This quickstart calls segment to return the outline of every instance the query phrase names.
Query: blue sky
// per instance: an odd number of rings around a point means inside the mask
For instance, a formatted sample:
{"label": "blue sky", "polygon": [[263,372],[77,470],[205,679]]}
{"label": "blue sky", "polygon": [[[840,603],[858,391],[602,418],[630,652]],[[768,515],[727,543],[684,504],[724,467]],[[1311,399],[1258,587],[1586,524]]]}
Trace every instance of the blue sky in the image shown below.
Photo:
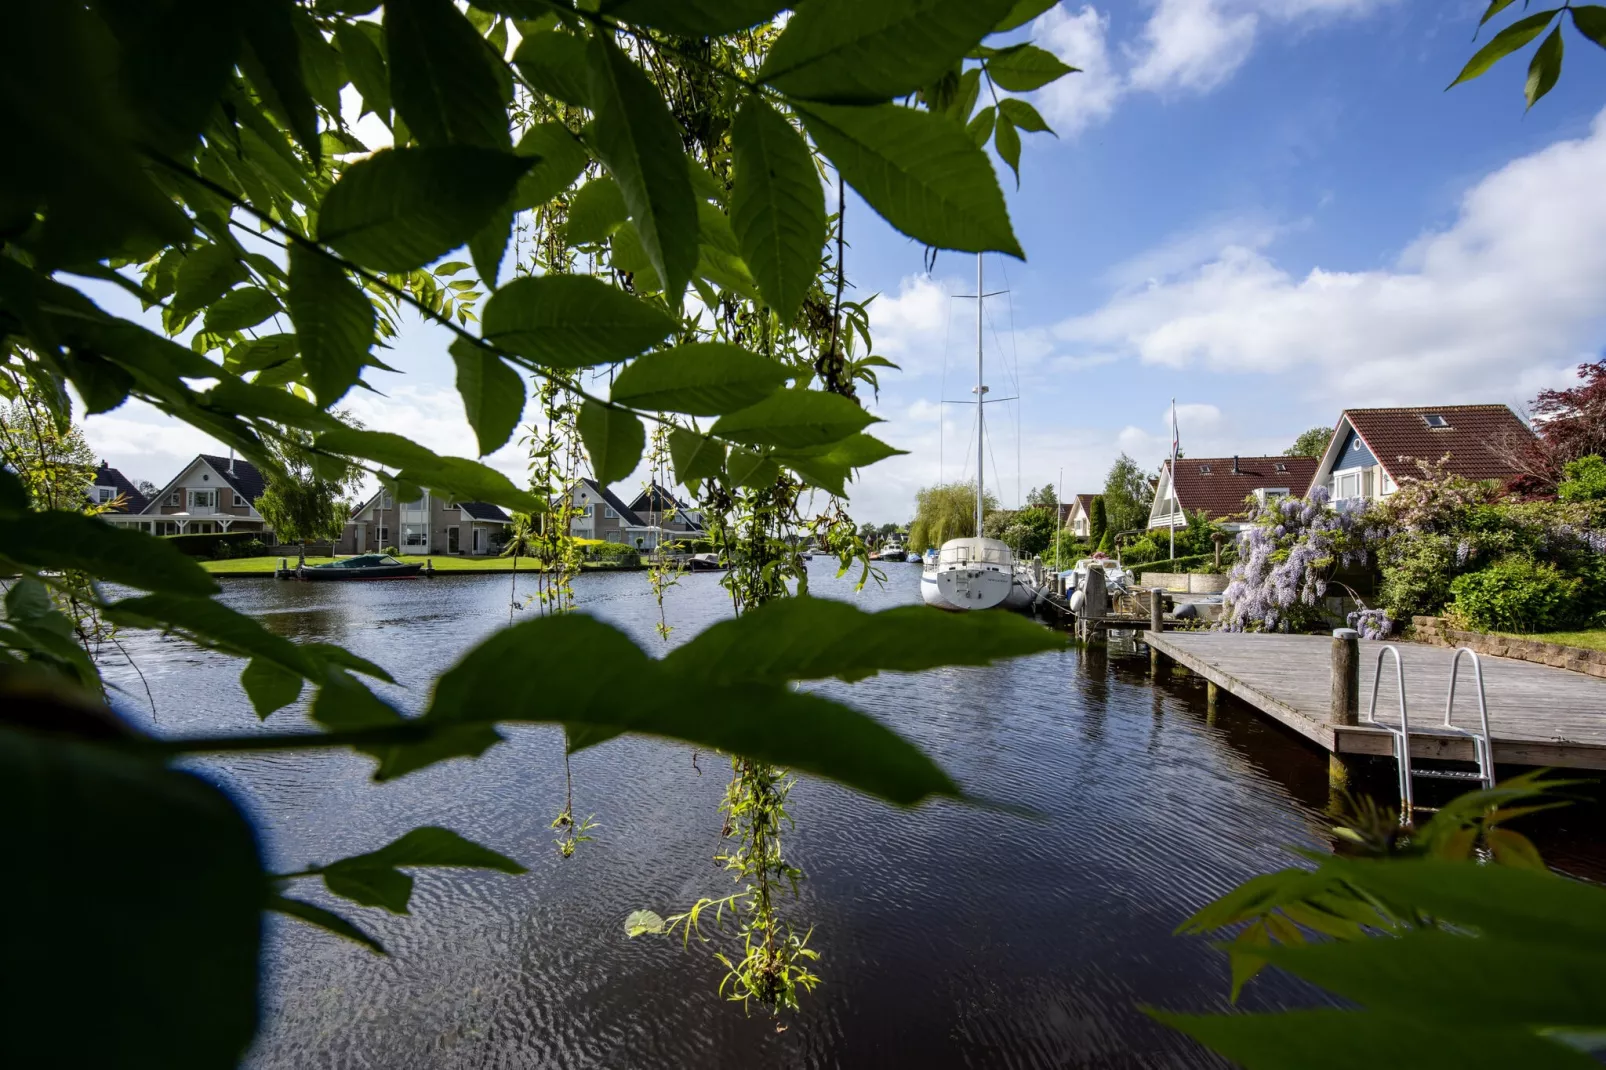
{"label": "blue sky", "polygon": [[[1007,280],[1010,296],[989,301],[988,357],[994,397],[1021,393],[1020,403],[991,406],[988,479],[1012,505],[1017,488],[1064,478],[1066,494],[1093,489],[1121,450],[1156,468],[1169,446],[1168,399],[1178,398],[1184,450],[1194,456],[1279,452],[1309,425],[1334,423],[1340,408],[1397,403],[1524,402],[1606,347],[1606,118],[1606,54],[1568,30],[1566,69],[1559,87],[1525,115],[1522,96],[1526,57],[1503,64],[1481,80],[1443,92],[1470,53],[1481,0],[1161,0],[1103,5],[1060,4],[1023,33],[1085,71],[1031,96],[1061,137],[1026,136],[1020,192],[1003,176],[1026,263],[988,257],[989,291]],[[877,433],[912,453],[867,470],[854,495],[854,516],[877,521],[908,519],[918,486],[963,475],[971,414],[952,405],[940,439],[937,401],[970,396],[974,305],[949,295],[973,292],[974,259],[943,252],[932,275],[923,275],[922,248],[881,224],[861,201],[848,203],[849,276],[860,297],[880,293],[872,307],[877,349],[905,367],[886,376],[875,410],[887,419]],[[410,324],[390,360],[411,375],[371,377],[382,394],[353,394],[352,406],[370,426],[404,432],[442,452],[473,453],[439,332]],[[160,482],[206,442],[193,432],[131,407],[87,422],[91,444],[131,476]],[[511,447],[491,459],[515,476],[524,465]]]}

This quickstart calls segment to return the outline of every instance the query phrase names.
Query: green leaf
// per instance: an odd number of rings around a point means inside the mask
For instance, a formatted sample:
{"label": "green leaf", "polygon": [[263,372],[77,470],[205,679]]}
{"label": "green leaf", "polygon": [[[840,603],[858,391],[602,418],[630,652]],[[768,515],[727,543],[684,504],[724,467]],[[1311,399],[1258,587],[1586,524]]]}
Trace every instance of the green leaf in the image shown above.
{"label": "green leaf", "polygon": [[456,365],[456,387],[463,401],[468,422],[475,431],[481,456],[495,452],[510,439],[525,407],[526,393],[523,378],[498,356],[459,337],[449,348]]}
{"label": "green leaf", "polygon": [[336,22],[334,29],[335,40],[343,57],[353,85],[362,97],[365,112],[373,112],[388,126],[391,121],[392,102],[390,94],[389,75],[380,45],[383,36],[368,31],[380,29],[369,23],[341,21]]}
{"label": "green leaf", "polygon": [[666,924],[663,918],[655,912],[648,910],[637,910],[630,913],[625,920],[625,928],[627,936],[631,938],[646,934],[662,934],[665,930]]}
{"label": "green leaf", "polygon": [[184,258],[177,271],[175,291],[167,306],[171,315],[181,317],[201,310],[223,296],[230,288],[248,277],[247,269],[239,261],[233,248],[225,244],[206,244],[192,251]]}
{"label": "green leaf", "polygon": [[715,440],[682,427],[675,427],[670,430],[669,441],[672,462],[678,483],[687,484],[717,476],[723,470],[725,463],[725,447]]}
{"label": "green leaf", "polygon": [[594,401],[586,400],[576,423],[591,462],[595,478],[605,486],[628,476],[639,463],[645,444],[645,434],[639,418],[632,413],[613,409]]}
{"label": "green leaf", "polygon": [[243,6],[246,49],[240,65],[259,92],[264,106],[283,122],[316,164],[320,160],[321,150],[316,107],[306,83],[299,38],[293,19],[296,7],[288,0],[257,0]]}
{"label": "green leaf", "polygon": [[241,674],[240,681],[259,719],[264,720],[273,713],[293,703],[300,697],[304,681],[302,675],[263,657],[256,657],[251,660]]}
{"label": "green leaf", "polygon": [[400,867],[442,866],[491,869],[516,875],[526,873],[525,868],[506,856],[473,842],[446,828],[427,826],[414,829],[390,844],[376,851],[343,859],[317,869],[330,892],[367,906],[378,906],[396,914],[407,914],[413,881]]}
{"label": "green leaf", "polygon": [[542,499],[514,486],[505,475],[478,462],[462,458],[440,456],[400,435],[347,428],[322,433],[315,441],[320,452],[343,456],[365,458],[395,469],[394,481],[431,490],[451,499],[490,502],[519,512],[540,513],[547,509]]}
{"label": "green leaf", "polygon": [[604,176],[582,185],[570,202],[569,213],[565,226],[565,237],[570,243],[583,244],[602,242],[630,217],[618,184],[610,177]]}
{"label": "green leaf", "polygon": [[922,606],[904,606],[869,614],[846,602],[803,596],[772,601],[733,619],[715,624],[667,655],[663,662],[664,671],[714,684],[767,683],[834,678],[852,683],[883,671],[914,672],[945,665],[985,665],[1003,659],[1065,648],[1065,637],[1025,617],[1006,614],[949,614]]}
{"label": "green leaf", "polygon": [[1017,179],[1017,188],[1019,188],[1019,163],[1021,148],[1020,137],[1013,124],[1006,116],[999,114],[994,135],[994,146],[1001,159],[1010,166]]}
{"label": "green leaf", "polygon": [[338,425],[338,421],[323,409],[279,387],[262,384],[262,377],[251,383],[229,376],[220,379],[215,387],[200,397],[209,408],[236,414],[242,418],[267,421],[313,431],[324,430]]}
{"label": "green leaf", "polygon": [[548,275],[515,279],[495,292],[484,307],[482,324],[485,341],[542,367],[575,368],[618,361],[640,353],[675,330],[679,322],[658,307],[588,275]]}
{"label": "green leaf", "polygon": [[1357,1004],[1378,1009],[1408,1006],[1423,1017],[1466,1024],[1587,1027],[1606,1028],[1606,992],[1590,980],[1598,974],[1601,958],[1598,950],[1559,948],[1506,940],[1468,937],[1434,930],[1417,930],[1399,938],[1338,941],[1266,949],[1265,956],[1272,964]]}
{"label": "green leaf", "polygon": [[781,388],[789,374],[781,364],[725,342],[691,343],[639,357],[616,376],[611,393],[612,400],[646,411],[690,413],[696,415],[720,415],[746,408]]}
{"label": "green leaf", "polygon": [[993,28],[993,32],[1000,33],[1008,32],[1034,20],[1048,10],[1054,7],[1058,0],[1016,0],[1013,6],[1001,21]]}
{"label": "green leaf", "polygon": [[357,263],[388,272],[403,272],[419,268],[463,244],[496,215],[534,161],[529,158],[467,145],[382,150],[349,168],[324,199],[318,222],[318,238]]}
{"label": "green leaf", "polygon": [[509,127],[493,57],[484,40],[450,0],[387,0],[384,9],[384,28],[390,67],[390,84],[396,110],[418,142],[424,146],[470,145],[503,150],[510,145]]}
{"label": "green leaf", "polygon": [[861,433],[849,436],[833,445],[823,456],[830,460],[844,464],[852,468],[862,468],[893,456],[904,455],[908,451],[898,450],[870,435]]}
{"label": "green leaf", "polygon": [[1186,1034],[1248,1070],[1352,1070],[1356,1067],[1454,1067],[1463,1070],[1504,1070],[1511,1067],[1539,1070],[1599,1067],[1591,1057],[1521,1030],[1425,1022],[1408,1008],[1395,1012],[1324,1010],[1291,1011],[1279,1014],[1184,1015],[1149,1011],[1159,1021]]}
{"label": "green leaf", "polygon": [[[746,684],[723,687],[668,674],[618,629],[579,613],[531,620],[497,632],[439,678],[425,722],[468,727],[488,720],[597,725],[674,739],[824,776],[905,806],[933,794],[958,795],[957,786],[918,749],[870,717],[842,705],[783,686]],[[675,702],[619,703],[618,694],[675,693]],[[397,764],[407,756],[398,748]]]}
{"label": "green leaf", "polygon": [[755,94],[743,102],[731,129],[735,181],[730,196],[730,224],[738,240],[739,248],[763,297],[784,325],[793,322],[816,273],[827,227],[823,190],[812,156],[802,136],[762,97]]}
{"label": "green leaf", "polygon": [[1555,29],[1549,34],[1536,51],[1530,63],[1525,89],[1527,104],[1530,108],[1553,88],[1560,76],[1564,47],[1559,22]]}
{"label": "green leaf", "polygon": [[513,206],[519,210],[535,208],[545,204],[574,183],[586,166],[589,156],[578,140],[560,123],[548,122],[532,126],[520,141],[516,149],[519,155],[536,157],[539,162],[520,180],[514,195]]}
{"label": "green leaf", "polygon": [[787,0],[605,0],[602,7],[605,13],[625,22],[692,37],[716,37],[746,29],[768,20],[788,5]]}
{"label": "green leaf", "polygon": [[344,270],[328,257],[294,243],[289,250],[290,280],[285,302],[296,331],[298,346],[310,384],[322,407],[332,406],[358,381],[362,367],[367,363],[375,325],[375,311],[363,291],[348,279]]}
{"label": "green leaf", "polygon": [[513,62],[524,77],[534,88],[567,104],[589,108],[590,78],[585,42],[570,34],[555,29],[524,36],[514,55]]}
{"label": "green leaf", "polygon": [[342,916],[315,904],[274,893],[265,904],[265,909],[292,917],[362,945],[381,955],[388,955],[387,951],[379,941]]}
{"label": "green leaf", "polygon": [[979,148],[984,147],[993,134],[996,123],[997,111],[993,106],[989,105],[977,112],[970,120],[966,126],[966,131],[975,145]]}
{"label": "green leaf", "polygon": [[799,5],[770,49],[757,77],[793,98],[838,103],[877,103],[912,93],[936,80],[976,46],[1011,8],[1012,0],[879,0],[871,5],[854,0],[815,0]]}
{"label": "green leaf", "polygon": [[[469,247],[476,271],[488,289],[495,289],[500,276],[502,262],[512,236],[516,210],[511,199],[496,210],[491,217],[469,241]],[[473,284],[463,281],[452,285],[467,288]]]}
{"label": "green leaf", "polygon": [[1011,92],[1024,92],[1037,89],[1071,73],[1076,73],[1078,69],[1067,65],[1051,52],[1030,44],[1021,44],[998,50],[991,50],[985,62],[986,71],[996,85]]}
{"label": "green leaf", "polygon": [[1606,48],[1606,6],[1594,5],[1582,5],[1569,8],[1573,23],[1578,32],[1601,47]]}
{"label": "green leaf", "polygon": [[1018,128],[1032,132],[1045,132],[1054,133],[1031,104],[1018,98],[1006,97],[998,102],[998,111]]}
{"label": "green leaf", "polygon": [[206,309],[204,330],[213,333],[234,333],[257,325],[282,311],[279,301],[271,293],[256,287],[243,287],[229,292]]}
{"label": "green leaf", "polygon": [[815,104],[797,108],[811,137],[847,180],[879,214],[900,231],[932,246],[970,252],[997,251],[1024,258],[1011,228],[1003,197],[989,161],[956,123],[929,113],[897,106],[847,107]]}
{"label": "green leaf", "polygon": [[777,391],[753,406],[721,417],[710,430],[713,435],[749,445],[766,445],[787,448],[803,448],[830,444],[862,430],[877,419],[845,397],[832,393],[795,388]]}
{"label": "green leaf", "polygon": [[1526,17],[1504,28],[1471,58],[1448,88],[1480,76],[1488,71],[1496,62],[1527,44],[1540,35],[1560,9],[1549,9]]}
{"label": "green leaf", "polygon": [[0,518],[0,556],[27,568],[37,570],[82,570],[105,582],[120,583],[146,590],[182,595],[205,596],[218,592],[217,584],[196,561],[174,548],[171,544],[134,530],[115,527],[78,513],[51,511],[14,513]]}
{"label": "green leaf", "polygon": [[780,467],[769,455],[740,447],[732,447],[729,454],[726,470],[729,482],[735,486],[760,490],[772,486],[780,475]]}
{"label": "green leaf", "polygon": [[597,35],[587,45],[590,105],[593,111],[592,137],[597,154],[617,181],[646,252],[661,279],[671,307],[677,307],[697,262],[697,208],[686,167],[679,127],[652,82],[606,35]]}
{"label": "green leaf", "polygon": [[1479,24],[1480,28],[1496,15],[1510,5],[1514,0],[1491,0],[1480,20]]}
{"label": "green leaf", "polygon": [[[268,891],[251,825],[224,793],[197,776],[103,747],[0,729],[0,809],[10,816],[6,850],[26,872],[6,882],[0,901],[7,918],[6,970],[27,983],[10,983],[0,1022],[5,1028],[6,1063],[18,1067],[234,1066],[244,1059],[259,1021],[261,906]],[[0,694],[6,714],[44,724],[86,714],[37,694]]]}

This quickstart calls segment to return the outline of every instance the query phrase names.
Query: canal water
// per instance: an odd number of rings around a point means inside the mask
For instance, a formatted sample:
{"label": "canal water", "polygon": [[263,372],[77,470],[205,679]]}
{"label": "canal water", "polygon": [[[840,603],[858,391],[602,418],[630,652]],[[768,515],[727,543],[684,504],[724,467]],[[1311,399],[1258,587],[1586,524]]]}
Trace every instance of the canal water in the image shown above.
{"label": "canal water", "polygon": [[[369,783],[370,762],[347,755],[234,756],[202,767],[256,817],[270,861],[283,872],[375,848],[418,824],[442,824],[521,860],[528,875],[418,870],[410,917],[356,908],[303,881],[297,892],[353,915],[392,950],[389,959],[286,919],[272,919],[264,989],[264,1026],[248,1064],[254,1068],[795,1067],[1173,1067],[1222,1065],[1187,1039],[1155,1025],[1139,1008],[1227,1010],[1228,964],[1204,939],[1172,935],[1189,912],[1252,875],[1291,863],[1287,847],[1326,845],[1326,757],[1276,727],[1231,706],[1207,720],[1202,685],[1182,676],[1150,681],[1147,660],[1072,649],[986,668],[952,668],[824,688],[916,741],[973,793],[1035,810],[1036,821],[940,801],[904,811],[810,778],[793,790],[787,856],[808,873],[798,899],[782,898],[785,916],[812,934],[822,986],[781,1023],[720,999],[714,949],[660,937],[626,938],[624,917],[640,907],[668,914],[736,889],[714,862],[728,761],[664,742],[621,737],[572,758],[576,814],[595,816],[594,840],[561,860],[548,825],[564,800],[561,740],[556,728],[519,728],[481,759],[450,761],[385,785]],[[510,616],[508,575],[345,585],[229,580],[222,599],[296,640],[336,642],[387,667],[402,685],[390,697],[417,710],[433,677]],[[158,731],[197,733],[255,726],[237,679],[242,663],[154,635],[132,635],[126,643],[154,698]],[[651,649],[658,613],[644,574],[585,574],[574,585],[581,609],[616,624]],[[813,592],[874,609],[918,600],[918,565],[888,565],[886,585],[856,593],[829,561],[812,562]],[[667,614],[678,642],[731,612],[717,574],[691,574],[668,593]],[[1321,994],[1271,972],[1249,985],[1242,1006],[1261,1009],[1318,1003]],[[132,718],[151,718],[142,683],[127,667],[107,666]],[[674,696],[619,693],[619,704],[674,701]],[[299,707],[277,713],[269,727],[303,718]]]}

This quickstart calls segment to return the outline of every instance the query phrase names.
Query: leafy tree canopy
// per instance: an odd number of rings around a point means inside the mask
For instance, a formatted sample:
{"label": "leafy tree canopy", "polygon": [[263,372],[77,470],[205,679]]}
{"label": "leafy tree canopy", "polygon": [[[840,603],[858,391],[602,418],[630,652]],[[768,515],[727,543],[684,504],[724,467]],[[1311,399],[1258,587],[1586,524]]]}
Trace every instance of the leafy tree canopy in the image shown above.
{"label": "leafy tree canopy", "polygon": [[1319,458],[1325,453],[1334,431],[1328,426],[1315,426],[1300,434],[1291,446],[1284,451],[1284,456],[1299,457],[1314,457]]}

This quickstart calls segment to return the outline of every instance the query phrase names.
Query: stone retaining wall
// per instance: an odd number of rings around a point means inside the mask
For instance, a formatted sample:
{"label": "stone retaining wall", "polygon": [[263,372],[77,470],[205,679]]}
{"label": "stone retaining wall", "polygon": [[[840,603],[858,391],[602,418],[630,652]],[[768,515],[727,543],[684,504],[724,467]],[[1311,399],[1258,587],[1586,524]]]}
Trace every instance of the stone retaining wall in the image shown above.
{"label": "stone retaining wall", "polygon": [[1215,594],[1223,592],[1228,584],[1229,577],[1224,574],[1205,574],[1142,572],[1139,577],[1139,585],[1145,587],[1157,587],[1171,592],[1198,594]]}
{"label": "stone retaining wall", "polygon": [[1606,651],[1591,650],[1532,639],[1456,630],[1442,617],[1414,616],[1409,637],[1432,645],[1467,647],[1479,654],[1517,659],[1580,672],[1606,679]]}

